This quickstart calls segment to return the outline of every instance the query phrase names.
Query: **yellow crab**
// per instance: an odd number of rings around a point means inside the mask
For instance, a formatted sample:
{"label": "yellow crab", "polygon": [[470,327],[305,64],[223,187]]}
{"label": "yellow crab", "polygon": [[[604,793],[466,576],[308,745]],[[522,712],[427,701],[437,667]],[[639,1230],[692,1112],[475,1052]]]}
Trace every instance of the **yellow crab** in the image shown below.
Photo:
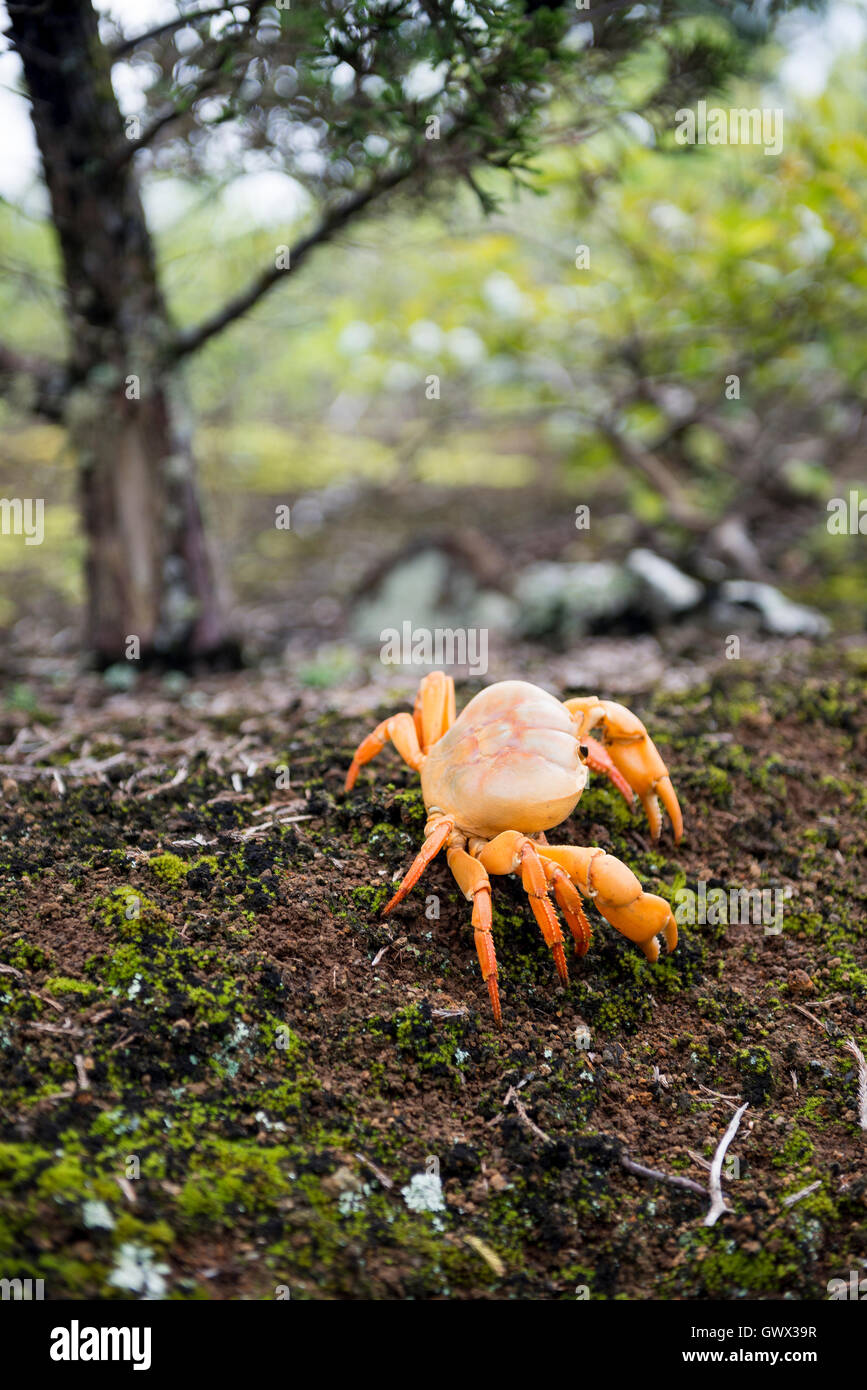
{"label": "yellow crab", "polygon": [[[497,1024],[503,1025],[493,939],[490,875],[518,873],[562,981],[568,982],[564,937],[547,890],[552,887],[581,957],[590,946],[591,933],[580,895],[588,896],[611,925],[640,946],[650,961],[658,959],[657,933],[663,932],[669,952],[677,945],[677,927],[668,902],[645,891],[629,867],[600,848],[548,844],[544,833],[571,815],[587,782],[588,768],[606,773],[631,805],[636,792],[643,803],[654,839],[659,837],[662,821],[658,796],[671,818],[676,842],[683,831],[680,807],[666,767],[640,719],[622,705],[590,695],[561,702],[540,688],[522,681],[499,682],[478,693],[456,719],[454,682],[439,671],[421,680],[413,715],[399,712],[382,722],[358,747],[346,778],[346,791],[354,786],[360,767],[374,758],[390,739],[405,762],[420,773],[427,818],[424,845],[384,910],[385,915],[408,894],[440,849],[447,845],[447,862],[464,895],[473,903],[472,921],[479,960]],[[602,742],[590,737],[591,729],[601,734]]]}

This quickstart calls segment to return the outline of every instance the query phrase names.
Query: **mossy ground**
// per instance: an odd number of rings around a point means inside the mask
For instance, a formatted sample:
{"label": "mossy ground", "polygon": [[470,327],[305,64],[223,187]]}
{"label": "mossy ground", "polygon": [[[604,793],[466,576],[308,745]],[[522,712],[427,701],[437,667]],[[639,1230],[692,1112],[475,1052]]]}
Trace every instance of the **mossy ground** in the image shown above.
{"label": "mossy ground", "polygon": [[[0,842],[0,1276],[45,1278],[47,1298],[126,1298],[137,1292],[117,1276],[131,1248],[169,1298],[471,1298],[652,1298],[826,1298],[826,1285],[867,1259],[867,1137],[857,1126],[855,1065],[844,1039],[867,1045],[867,887],[867,751],[864,653],[800,653],[775,673],[736,662],[688,693],[628,698],[656,734],[681,796],[688,832],[678,848],[667,830],[657,845],[609,786],[595,781],[560,838],[601,845],[630,864],[650,890],[672,897],[679,887],[789,888],[781,934],[722,923],[685,925],[677,952],[654,967],[598,918],[592,947],[563,990],[516,881],[495,881],[495,926],[506,1028],[495,1030],[473,949],[468,909],[442,861],[390,919],[379,917],[390,884],[418,847],[424,815],[416,778],[387,752],[345,797],[340,783],[353,747],[378,712],[351,719],[251,698],[251,676],[186,688],[183,700],[106,705],[87,734],[92,757],[109,758],[151,727],[189,763],[186,781],[149,797],[133,781],[140,755],[92,779],[69,778],[62,795],[50,776],[6,782]],[[733,1210],[709,1230],[699,1195],[628,1174],[620,1156],[699,1181],[739,1099],[749,1100],[725,1185]],[[207,739],[246,740],[241,791],[201,751],[190,754],[191,728]],[[418,1211],[403,1192],[415,1174],[440,1173],[443,1209]],[[293,822],[239,838],[277,810],[287,807]],[[275,768],[292,765],[292,789],[275,791]],[[9,712],[5,742],[34,714]],[[64,719],[46,689],[38,717]],[[81,755],[82,734],[51,765]],[[817,1182],[815,1190],[790,1206],[784,1199]],[[516,1087],[527,1118],[505,1097]]]}

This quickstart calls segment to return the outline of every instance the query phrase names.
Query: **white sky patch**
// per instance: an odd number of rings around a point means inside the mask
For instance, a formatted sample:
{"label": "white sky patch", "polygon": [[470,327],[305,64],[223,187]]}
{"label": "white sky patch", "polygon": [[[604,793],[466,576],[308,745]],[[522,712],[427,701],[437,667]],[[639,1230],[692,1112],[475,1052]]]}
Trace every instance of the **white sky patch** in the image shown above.
{"label": "white sky patch", "polygon": [[247,227],[270,227],[291,225],[309,208],[310,198],[305,189],[293,179],[277,170],[250,173],[233,180],[225,189],[220,198],[220,211],[233,223],[242,223]]}
{"label": "white sky patch", "polygon": [[818,15],[799,12],[783,18],[778,31],[778,38],[788,51],[781,64],[778,76],[779,85],[807,98],[820,95],[825,90],[834,61],[845,53],[855,51],[867,40],[867,5],[861,0],[856,3],[836,3]]}
{"label": "white sky patch", "polygon": [[447,343],[449,353],[463,365],[469,367],[477,364],[486,357],[486,349],[483,340],[474,330],[464,327],[454,329],[448,334]]}
{"label": "white sky patch", "polygon": [[147,63],[137,63],[133,65],[124,63],[116,65],[112,74],[112,83],[121,111],[125,115],[134,114],[144,111],[146,104],[146,93],[159,77],[159,70],[155,64]]}
{"label": "white sky patch", "polygon": [[404,94],[407,99],[415,101],[422,101],[432,97],[442,91],[448,69],[448,64],[444,62],[434,68],[429,63],[423,62],[415,65],[404,78],[402,85]]}
{"label": "white sky patch", "polygon": [[0,149],[0,196],[20,206],[31,216],[42,216],[48,209],[48,198],[41,184],[41,163],[31,123],[28,102],[14,90],[19,81],[20,65],[16,55],[7,51],[0,54],[0,129],[3,133]]}
{"label": "white sky patch", "polygon": [[653,147],[656,142],[655,132],[650,122],[638,112],[625,111],[620,115],[620,122],[640,144],[646,147]]}
{"label": "white sky patch", "polygon": [[192,183],[179,178],[165,177],[148,182],[142,191],[142,198],[149,225],[155,233],[161,234],[180,221],[200,203],[201,194]]}
{"label": "white sky patch", "polygon": [[349,95],[355,83],[356,77],[355,69],[347,62],[341,62],[332,70],[330,78],[331,84],[338,96]]}
{"label": "white sky patch", "polygon": [[373,157],[378,158],[384,157],[388,152],[390,148],[390,143],[387,138],[379,134],[373,133],[367,136],[364,141],[364,147],[367,153]]}

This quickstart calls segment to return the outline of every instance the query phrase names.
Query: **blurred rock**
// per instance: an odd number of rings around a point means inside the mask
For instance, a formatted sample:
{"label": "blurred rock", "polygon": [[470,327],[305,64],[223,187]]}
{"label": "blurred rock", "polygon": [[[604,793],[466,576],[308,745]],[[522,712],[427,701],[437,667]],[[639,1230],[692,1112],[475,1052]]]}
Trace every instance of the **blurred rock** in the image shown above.
{"label": "blurred rock", "polygon": [[525,637],[554,637],[564,642],[602,629],[624,618],[632,628],[651,628],[699,606],[706,594],[703,585],[651,550],[639,548],[630,552],[624,565],[611,562],[573,563],[546,562],[531,566],[516,578],[514,593],[519,608],[518,634]]}
{"label": "blurred rock", "polygon": [[607,562],[579,563],[540,562],[529,567],[516,577],[514,595],[517,606],[516,630],[520,636],[533,638],[554,637],[566,641],[585,634],[604,621],[617,619],[630,608],[638,593],[637,579],[619,565]]}
{"label": "blurred rock", "polygon": [[746,580],[725,581],[719,588],[719,596],[712,609],[712,618],[723,626],[734,625],[752,617],[752,625],[774,635],[789,636],[825,636],[830,630],[830,623],[822,614],[806,606],[794,603],[772,585]]}
{"label": "blurred rock", "polygon": [[381,568],[357,601],[350,618],[352,636],[366,645],[380,643],[383,630],[400,628],[407,619],[417,629],[479,629],[508,630],[513,624],[516,609],[508,596],[487,584],[478,566],[456,548],[429,544],[413,553],[399,558],[390,566]]}
{"label": "blurred rock", "polygon": [[630,552],[626,560],[626,567],[641,583],[644,599],[651,617],[662,620],[697,607],[706,594],[703,585],[654,552],[644,548],[637,548]]}

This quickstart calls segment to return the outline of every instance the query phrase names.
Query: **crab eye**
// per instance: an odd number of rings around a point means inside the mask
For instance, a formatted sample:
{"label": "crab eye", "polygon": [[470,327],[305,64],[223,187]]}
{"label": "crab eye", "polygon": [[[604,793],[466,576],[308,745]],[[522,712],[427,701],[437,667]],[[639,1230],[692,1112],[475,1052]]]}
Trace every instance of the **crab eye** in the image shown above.
{"label": "crab eye", "polygon": [[579,744],[579,752],[581,756],[582,760],[586,760],[589,755],[589,747],[583,744]]}

